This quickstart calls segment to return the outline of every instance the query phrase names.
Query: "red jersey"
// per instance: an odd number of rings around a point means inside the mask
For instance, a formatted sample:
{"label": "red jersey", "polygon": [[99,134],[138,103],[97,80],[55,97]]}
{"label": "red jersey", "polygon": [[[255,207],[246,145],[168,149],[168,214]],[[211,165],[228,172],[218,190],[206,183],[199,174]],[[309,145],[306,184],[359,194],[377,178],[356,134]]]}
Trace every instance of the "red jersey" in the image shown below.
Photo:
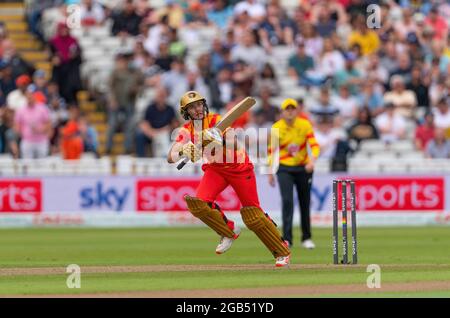
{"label": "red jersey", "polygon": [[[253,165],[250,160],[245,150],[227,149],[224,146],[223,158],[222,162],[214,162],[214,159],[206,155],[208,162],[202,166],[203,171],[208,166],[218,167],[235,171],[241,171],[248,170],[249,168],[253,169]],[[202,127],[194,127],[194,121],[190,121],[183,125],[176,139],[176,142],[185,143],[191,141],[195,144],[200,141],[198,136],[200,132],[206,129],[213,128],[220,120],[220,115],[209,113],[202,121]],[[231,159],[232,157],[232,162],[226,164],[226,158]],[[201,148],[204,150],[205,146]]]}

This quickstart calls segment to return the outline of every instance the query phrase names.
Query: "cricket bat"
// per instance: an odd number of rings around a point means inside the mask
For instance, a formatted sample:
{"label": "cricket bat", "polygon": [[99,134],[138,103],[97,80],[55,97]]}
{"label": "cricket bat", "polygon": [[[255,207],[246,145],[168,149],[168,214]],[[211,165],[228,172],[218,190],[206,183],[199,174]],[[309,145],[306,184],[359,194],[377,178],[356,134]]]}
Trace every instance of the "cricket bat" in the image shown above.
{"label": "cricket bat", "polygon": [[[215,128],[219,130],[221,134],[237,120],[241,116],[246,112],[253,106],[255,105],[256,101],[253,97],[247,97],[237,104],[224,115],[221,120],[216,124]],[[189,158],[185,157],[182,161],[177,167],[178,170],[180,170],[185,166],[188,161],[189,163]]]}

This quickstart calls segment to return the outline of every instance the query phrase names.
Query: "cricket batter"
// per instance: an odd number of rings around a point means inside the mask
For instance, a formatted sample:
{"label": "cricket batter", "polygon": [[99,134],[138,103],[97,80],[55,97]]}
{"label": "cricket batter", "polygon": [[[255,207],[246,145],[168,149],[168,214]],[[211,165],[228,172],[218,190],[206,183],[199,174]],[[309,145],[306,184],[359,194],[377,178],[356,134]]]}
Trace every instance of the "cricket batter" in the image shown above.
{"label": "cricket batter", "polygon": [[[236,146],[233,135],[226,131],[222,136],[212,129],[220,120],[220,115],[209,113],[205,98],[195,91],[189,91],[183,95],[180,101],[180,112],[183,118],[190,121],[182,127],[178,136],[171,148],[167,158],[169,163],[175,163],[183,156],[189,158],[193,163],[205,156],[207,161],[202,167],[204,174],[201,180],[195,197],[185,196],[185,200],[190,212],[217,233],[221,238],[216,250],[217,255],[227,251],[239,236],[241,231],[232,220],[227,219],[224,213],[215,202],[218,195],[230,184],[238,196],[242,205],[240,212],[243,220],[247,227],[256,234],[276,259],[276,267],[288,266],[290,261],[290,251],[270,217],[261,209],[258,196],[253,165],[250,161],[244,149]],[[231,151],[233,160],[230,164],[223,160],[217,160],[217,156],[211,158],[211,154],[205,152],[211,142],[222,149],[223,157]],[[199,130],[201,134],[201,143],[198,147],[194,143],[198,138]],[[200,125],[201,129],[194,129]]]}

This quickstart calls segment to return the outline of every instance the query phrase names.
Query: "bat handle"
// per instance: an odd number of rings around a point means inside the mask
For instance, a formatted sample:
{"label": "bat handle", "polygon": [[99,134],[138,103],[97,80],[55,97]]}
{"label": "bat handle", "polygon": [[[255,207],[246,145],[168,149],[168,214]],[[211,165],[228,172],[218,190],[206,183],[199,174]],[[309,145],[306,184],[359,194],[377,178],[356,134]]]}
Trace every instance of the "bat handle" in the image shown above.
{"label": "bat handle", "polygon": [[181,163],[179,165],[178,163],[177,169],[180,170],[188,163],[189,159],[190,158],[185,157]]}

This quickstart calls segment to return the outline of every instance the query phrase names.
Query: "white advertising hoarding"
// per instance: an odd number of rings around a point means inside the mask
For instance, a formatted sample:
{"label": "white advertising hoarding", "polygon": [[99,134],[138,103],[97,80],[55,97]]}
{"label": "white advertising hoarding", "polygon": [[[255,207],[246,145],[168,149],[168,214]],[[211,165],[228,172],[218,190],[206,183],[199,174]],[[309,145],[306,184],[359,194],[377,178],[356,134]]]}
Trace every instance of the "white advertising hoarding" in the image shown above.
{"label": "white advertising hoarding", "polygon": [[[199,176],[177,178],[160,176],[146,177],[129,176],[91,177],[55,177],[17,178],[5,178],[0,181],[0,227],[58,226],[115,227],[154,226],[180,226],[199,225],[200,223],[187,212],[183,198],[185,194],[195,195],[195,190],[200,180]],[[314,175],[311,197],[311,218],[314,226],[331,226],[331,211],[332,179],[337,178],[350,178],[356,181],[356,200],[358,215],[358,226],[407,225],[450,224],[450,205],[446,199],[449,194],[450,176],[427,176],[385,175],[381,176],[359,175],[328,175]],[[277,223],[281,225],[281,200],[278,188],[269,186],[266,176],[257,176],[257,183],[261,206]],[[243,225],[238,212],[240,208],[239,200],[233,189],[229,186],[216,201],[220,207],[234,220]],[[294,221],[297,225],[299,221],[298,204],[296,201]]]}

